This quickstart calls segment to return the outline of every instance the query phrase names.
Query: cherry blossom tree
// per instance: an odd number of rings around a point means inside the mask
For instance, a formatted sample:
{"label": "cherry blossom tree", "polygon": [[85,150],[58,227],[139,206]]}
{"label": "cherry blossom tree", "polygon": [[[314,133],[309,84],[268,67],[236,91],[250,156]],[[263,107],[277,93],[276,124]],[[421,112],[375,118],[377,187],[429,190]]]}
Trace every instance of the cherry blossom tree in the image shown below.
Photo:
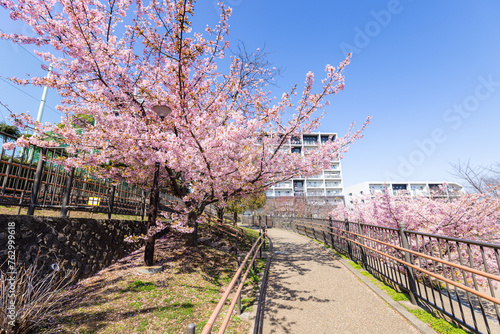
{"label": "cherry blossom tree", "polygon": [[371,195],[364,195],[355,200],[353,211],[349,211],[344,207],[338,207],[331,213],[332,219],[343,220],[347,217],[351,222],[361,219],[363,223],[396,228],[400,222],[405,222],[407,229],[422,232],[449,236],[459,238],[487,242],[500,243],[500,200],[489,193],[499,193],[500,187],[493,188],[486,194],[462,194],[449,198],[444,195],[434,194],[430,197],[422,196],[412,196],[404,191],[392,196],[388,191]]}
{"label": "cherry blossom tree", "polygon": [[[433,194],[429,197],[421,196],[414,197],[404,191],[392,196],[388,191],[371,195],[365,195],[356,199],[353,210],[348,210],[344,207],[338,207],[330,213],[333,219],[338,220],[361,221],[366,224],[397,228],[400,222],[404,222],[408,230],[475,241],[500,244],[500,185],[485,189],[485,193],[463,194],[449,198],[442,192]],[[419,245],[411,244],[415,251],[421,251],[431,249],[438,255],[443,249],[449,251],[449,259],[458,263],[470,261],[475,269],[484,270],[485,265],[489,268],[489,272],[500,273],[496,254],[493,249],[474,246],[470,247],[470,253],[464,250],[464,245],[458,251],[458,243],[440,243],[438,239],[422,238]],[[484,287],[489,283],[482,277],[477,278]],[[436,264],[429,260],[425,264],[428,268]],[[473,280],[471,274],[465,274],[467,281]],[[458,273],[459,278],[463,279],[463,273]],[[495,282],[494,286],[499,287]]]}
{"label": "cherry blossom tree", "polygon": [[[314,87],[314,74],[308,73],[301,94],[296,86],[278,98],[273,98],[265,87],[276,69],[263,65],[261,50],[241,57],[230,53],[227,39],[230,10],[220,2],[220,22],[201,33],[191,31],[195,1],[187,0],[134,0],[59,0],[0,0],[0,5],[10,12],[11,19],[24,21],[32,27],[37,37],[8,34],[1,34],[2,38],[18,43],[38,46],[37,54],[53,67],[52,77],[11,78],[19,84],[46,85],[57,90],[63,101],[57,108],[66,115],[59,126],[37,123],[25,115],[15,115],[15,125],[33,127],[33,135],[28,141],[39,146],[64,145],[74,156],[63,161],[68,166],[85,166],[103,177],[126,181],[150,188],[156,163],[160,164],[160,188],[170,188],[184,203],[175,207],[176,226],[190,233],[190,244],[196,245],[198,224],[207,205],[218,202],[223,205],[229,199],[262,192],[275,183],[298,176],[311,176],[328,167],[332,159],[340,159],[351,143],[360,138],[368,121],[356,131],[351,127],[345,136],[326,143],[304,155],[291,154],[287,144],[291,137],[314,130],[320,123],[321,115],[317,112],[329,103],[329,98],[344,88],[343,70],[349,64],[349,58],[342,61],[338,67],[327,65],[320,87]],[[163,120],[152,109],[156,106],[166,106],[172,110]],[[154,233],[148,239],[154,243]],[[152,263],[152,256],[145,262]]]}

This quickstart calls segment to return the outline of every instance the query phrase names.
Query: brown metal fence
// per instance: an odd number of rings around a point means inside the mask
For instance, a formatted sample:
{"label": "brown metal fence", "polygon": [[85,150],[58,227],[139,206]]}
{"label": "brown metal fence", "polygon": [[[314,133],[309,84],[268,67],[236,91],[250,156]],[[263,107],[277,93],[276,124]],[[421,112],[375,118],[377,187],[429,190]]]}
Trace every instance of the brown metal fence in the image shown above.
{"label": "brown metal fence", "polygon": [[413,303],[421,303],[438,311],[454,322],[475,333],[500,333],[500,300],[496,296],[496,289],[500,284],[500,245],[479,242],[406,230],[405,224],[401,223],[398,229],[365,224],[358,222],[338,221],[323,219],[280,217],[243,217],[243,223],[287,229],[307,236],[322,242],[355,261],[363,265],[364,269],[391,285],[407,292]]}
{"label": "brown metal fence", "polygon": [[[34,214],[35,209],[47,209],[60,211],[62,216],[66,216],[69,211],[85,211],[98,213],[115,214],[144,216],[146,206],[149,201],[148,192],[124,182],[117,183],[109,179],[104,180],[89,174],[85,169],[77,168],[66,169],[57,162],[58,157],[68,156],[64,148],[42,148],[31,145],[27,148],[16,148],[9,150],[3,149],[3,143],[15,141],[15,137],[5,133],[0,132],[0,188],[0,205],[19,207],[18,214],[23,207],[28,208],[28,214]],[[162,193],[161,197],[165,200],[176,201],[173,197]]]}

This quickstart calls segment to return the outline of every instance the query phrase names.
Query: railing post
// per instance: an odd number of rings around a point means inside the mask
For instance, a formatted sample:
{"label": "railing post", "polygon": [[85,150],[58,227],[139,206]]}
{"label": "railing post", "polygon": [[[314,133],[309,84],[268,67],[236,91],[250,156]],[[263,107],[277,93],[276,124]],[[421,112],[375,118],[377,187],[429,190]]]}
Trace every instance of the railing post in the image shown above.
{"label": "railing post", "polygon": [[263,246],[264,250],[266,246],[267,229],[268,231],[267,227],[264,231],[264,235]]}
{"label": "railing post", "polygon": [[71,198],[71,192],[75,169],[76,168],[72,167],[69,172],[67,177],[66,184],[63,201],[62,202],[62,206],[60,214],[61,217],[67,217],[67,207],[70,202]]}
{"label": "railing post", "polygon": [[23,204],[25,194],[25,190],[23,190],[21,196],[19,203],[19,206],[17,215],[20,215],[22,207],[22,202]]}
{"label": "railing post", "polygon": [[38,201],[38,196],[40,189],[41,183],[43,178],[43,174],[45,163],[46,154],[47,148],[43,147],[40,154],[34,179],[33,187],[32,189],[30,202],[28,210],[27,215],[33,215]]}
{"label": "railing post", "polygon": [[[259,252],[259,258],[262,259],[262,245],[259,250],[260,254]],[[259,232],[259,237],[262,237],[263,234],[261,229]]]}
{"label": "railing post", "polygon": [[[238,308],[238,315],[241,315],[241,292],[238,296],[238,302],[237,300]],[[241,258],[242,257],[238,256],[238,268],[240,267],[241,263]],[[238,287],[241,283],[241,273],[238,279]]]}
{"label": "railing post", "polygon": [[[237,230],[236,233],[236,256],[238,256],[239,239],[239,230]],[[211,225],[209,224],[208,224],[209,226]]]}
{"label": "railing post", "polygon": [[345,227],[347,240],[348,254],[350,259],[353,260],[351,244],[350,239],[351,241],[351,236],[349,232],[349,223],[348,218],[345,218]]}
{"label": "railing post", "polygon": [[142,190],[142,196],[141,213],[141,221],[145,220],[144,219],[145,214],[145,210],[146,194],[145,190]]}
{"label": "railing post", "polygon": [[[3,181],[2,187],[2,191],[3,195],[5,193],[5,189],[7,185],[9,179],[14,157],[15,151],[15,147],[14,149],[8,163],[7,167]],[[6,142],[5,137],[4,135],[4,143]],[[22,154],[21,156],[21,164],[22,162]],[[30,165],[29,167],[31,167]],[[2,151],[3,153],[3,150]]]}
{"label": "railing post", "polygon": [[187,330],[187,334],[195,334],[195,324],[191,323],[189,325],[188,323]]}
{"label": "railing post", "polygon": [[331,216],[329,216],[330,235],[331,237],[331,246],[334,250],[335,249],[334,242],[333,225],[333,221]]}
{"label": "railing post", "polygon": [[[364,245],[364,238],[362,237],[360,237],[360,244],[363,246],[360,246],[361,250],[361,257],[362,265],[365,270],[367,270],[367,262],[365,248],[363,247]],[[364,236],[363,226],[362,225],[362,221],[360,217],[357,222],[358,226],[358,233],[362,236]]]}
{"label": "railing post", "polygon": [[[413,305],[417,305],[417,293],[413,271],[409,266],[405,266],[406,268],[407,276],[409,285],[410,293],[410,299]],[[399,231],[402,243],[403,248],[409,249],[409,245],[406,233],[406,224],[403,222],[399,222]],[[408,252],[404,252],[405,260],[408,263],[412,263],[410,255]]]}
{"label": "railing post", "polygon": [[112,185],[110,189],[110,193],[109,196],[110,196],[108,204],[109,205],[108,210],[108,219],[110,220],[113,213],[114,205],[115,193],[116,189],[115,185]]}

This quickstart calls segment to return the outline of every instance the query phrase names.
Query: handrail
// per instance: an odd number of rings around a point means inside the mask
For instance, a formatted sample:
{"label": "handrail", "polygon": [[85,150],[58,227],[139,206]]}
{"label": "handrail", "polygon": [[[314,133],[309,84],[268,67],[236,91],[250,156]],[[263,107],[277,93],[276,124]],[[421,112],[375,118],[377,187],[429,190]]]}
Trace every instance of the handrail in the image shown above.
{"label": "handrail", "polygon": [[[446,282],[480,297],[500,305],[500,300],[477,291],[459,283],[453,281],[443,276],[431,272],[383,252],[353,240],[332,232],[322,230],[320,231],[335,235],[350,242],[352,242],[362,247],[370,250],[387,257],[402,264],[406,265],[433,277]],[[472,268],[463,266],[426,255],[425,254],[413,251],[377,240],[366,236],[361,236],[362,238],[371,240],[384,245],[392,247],[396,249],[429,259],[460,269],[464,270],[489,278],[500,281],[500,276],[493,275],[476,270]],[[344,232],[360,236],[360,235],[353,232],[343,231]],[[308,227],[306,225],[298,224],[296,225]]]}
{"label": "handrail", "polygon": [[219,218],[211,213],[206,212],[204,213],[208,218],[209,216],[210,221],[215,224],[222,225],[228,228],[228,229],[232,229],[234,232],[239,231],[241,231],[241,233],[244,229],[238,226],[230,225],[226,223],[223,221],[219,223]]}
{"label": "handrail", "polygon": [[[226,314],[226,316],[222,323],[220,328],[218,334],[223,334],[225,331],[230,320],[232,312],[240,295],[249,272],[253,264],[258,253],[256,251],[253,256],[251,261],[246,270],[235,294]],[[264,239],[262,239],[257,250],[263,245]]]}
{"label": "handrail", "polygon": [[[236,230],[232,228],[233,227],[223,223],[219,223],[215,220],[209,216],[207,214],[206,218],[207,218],[206,222],[211,226],[222,232],[227,234],[235,238],[240,239],[241,239],[240,233],[241,234],[240,230]],[[231,229],[234,233],[234,234],[229,231],[226,231]],[[227,230],[224,230],[224,229],[220,227],[222,226],[227,229]]]}
{"label": "handrail", "polygon": [[[469,267],[458,264],[444,260],[440,258],[431,256],[402,247],[391,244],[363,235],[354,232],[342,230],[344,233],[348,233],[364,239],[374,241],[385,246],[388,246],[401,251],[411,253],[411,254],[444,264],[453,267],[470,272],[470,273],[493,279],[494,280],[500,282],[500,276],[495,275]],[[320,229],[320,231],[325,233],[332,234],[366,248],[370,248],[369,247],[357,242],[352,239],[346,238],[338,234],[327,231]],[[309,223],[315,225],[319,225],[325,228],[325,225],[318,224],[314,223]],[[335,229],[339,230],[339,227],[329,227],[327,228]],[[301,226],[308,226],[300,224],[295,224]]]}
{"label": "handrail", "polygon": [[[443,264],[463,270],[488,278],[495,280],[500,282],[500,276],[495,275],[477,270],[476,269],[447,261],[440,258],[434,257],[418,252],[398,246],[381,241],[367,236],[361,235],[357,233],[343,230],[344,233],[348,233],[352,235],[357,236],[364,239],[373,241],[383,245],[388,246],[403,252],[407,252],[420,257],[426,258],[433,261],[439,262]],[[352,239],[346,238],[340,235],[321,229],[319,229],[323,232],[335,235],[351,242],[353,242],[365,248],[371,248],[363,244],[359,243]],[[303,226],[307,225],[298,224],[296,225]],[[333,227],[331,227],[337,229],[339,228]],[[409,264],[405,262],[404,264]]]}
{"label": "handrail", "polygon": [[253,334],[257,334],[262,333],[263,317],[263,313],[262,309],[264,306],[267,287],[268,274],[270,269],[271,264],[273,255],[273,249],[272,240],[268,237],[267,232],[267,227],[264,233],[268,240],[269,246],[267,260],[266,265],[263,276],[261,281],[261,285],[259,293],[259,301],[257,307],[254,325],[254,330]]}
{"label": "handrail", "polygon": [[[257,252],[262,246],[265,236],[265,234],[261,234],[257,239],[250,250],[245,257],[238,269],[233,278],[227,287],[224,294],[219,301],[212,314],[203,329],[201,334],[207,334],[211,333],[212,328],[228,297],[240,276],[246,263],[253,251],[254,255],[251,262],[248,266],[247,271],[248,272],[255,259]],[[238,291],[233,299],[233,302],[239,295]],[[232,308],[228,313],[230,318],[232,311]],[[244,279],[240,284],[240,285],[244,284]],[[238,290],[240,293],[241,291],[239,288]],[[257,247],[258,243],[260,245]]]}

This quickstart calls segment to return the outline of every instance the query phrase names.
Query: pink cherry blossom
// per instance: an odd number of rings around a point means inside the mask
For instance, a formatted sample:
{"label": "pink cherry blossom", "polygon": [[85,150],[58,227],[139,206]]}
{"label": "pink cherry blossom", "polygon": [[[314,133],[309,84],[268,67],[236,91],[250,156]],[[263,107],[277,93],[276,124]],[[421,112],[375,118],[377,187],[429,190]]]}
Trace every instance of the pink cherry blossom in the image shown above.
{"label": "pink cherry blossom", "polygon": [[[65,114],[59,125],[40,124],[25,115],[15,115],[17,124],[31,128],[34,135],[28,140],[33,144],[44,146],[64,146],[75,155],[63,162],[68,166],[86,166],[99,176],[151,188],[156,162],[160,163],[160,187],[177,195],[183,203],[176,208],[175,226],[186,231],[193,229],[195,234],[200,217],[207,205],[264,191],[275,183],[301,175],[305,177],[317,174],[329,166],[332,159],[340,159],[351,143],[359,139],[368,121],[355,131],[352,126],[348,133],[334,142],[329,142],[305,155],[289,154],[287,144],[291,137],[317,129],[322,117],[321,110],[344,85],[343,71],[349,63],[349,56],[335,68],[327,64],[324,79],[317,85],[311,72],[307,74],[303,92],[299,97],[296,88],[284,93],[280,99],[273,99],[266,88],[267,78],[273,73],[271,68],[254,66],[243,57],[233,56],[227,68],[226,54],[229,46],[227,39],[231,9],[220,3],[220,22],[214,27],[206,27],[204,34],[191,32],[191,19],[195,12],[194,1],[167,1],[120,0],[105,2],[89,0],[24,0],[17,3],[7,0],[1,0],[0,5],[10,12],[12,17],[31,26],[38,37],[4,34],[0,37],[19,43],[45,46],[37,54],[54,68],[51,78],[33,77],[28,80],[10,78],[15,82],[40,86],[45,85],[57,90],[63,99],[57,109]],[[158,105],[168,106],[172,111],[164,120],[160,119],[152,109]],[[250,58],[261,54],[259,49]],[[16,144],[23,145],[24,139]]]}

